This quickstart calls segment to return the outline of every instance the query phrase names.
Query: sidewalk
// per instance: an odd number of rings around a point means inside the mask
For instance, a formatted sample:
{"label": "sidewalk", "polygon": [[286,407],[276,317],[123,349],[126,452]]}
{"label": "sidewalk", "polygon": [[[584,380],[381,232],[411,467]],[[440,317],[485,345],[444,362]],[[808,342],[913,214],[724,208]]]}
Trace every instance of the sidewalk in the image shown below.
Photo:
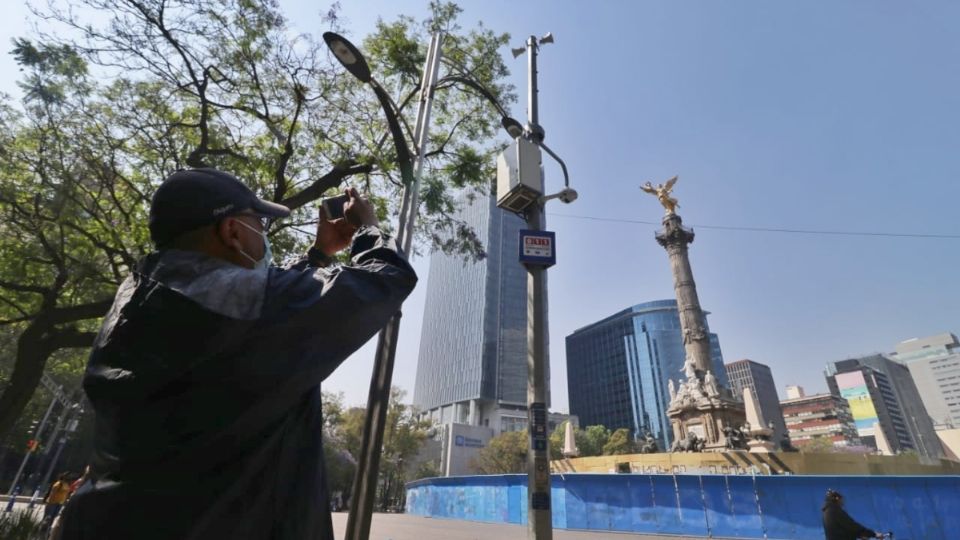
{"label": "sidewalk", "polygon": [[[428,518],[403,514],[375,513],[372,520],[370,540],[527,540],[527,526],[508,524],[502,524]],[[700,537],[690,537],[628,534],[607,531],[599,532],[571,531],[555,529],[552,536],[556,540],[674,540]],[[347,519],[347,512],[333,513],[333,522],[336,538],[344,538]],[[27,504],[17,502],[14,511],[26,511]],[[38,504],[34,510],[42,517],[43,504]]]}
{"label": "sidewalk", "polygon": [[[527,528],[523,525],[499,524],[456,520],[434,519],[402,514],[382,514],[378,513],[373,515],[370,540],[527,540]],[[557,540],[676,540],[689,537],[627,534],[607,531],[597,532],[554,530],[553,538]],[[333,513],[335,537],[344,538],[347,519],[347,513]]]}

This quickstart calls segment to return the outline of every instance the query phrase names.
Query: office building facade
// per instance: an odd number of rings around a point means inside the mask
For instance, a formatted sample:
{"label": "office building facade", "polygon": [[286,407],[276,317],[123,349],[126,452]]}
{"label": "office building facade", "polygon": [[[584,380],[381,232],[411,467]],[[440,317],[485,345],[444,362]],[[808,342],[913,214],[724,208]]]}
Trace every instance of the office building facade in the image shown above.
{"label": "office building facade", "polygon": [[[672,443],[671,426],[666,414],[670,400],[668,380],[682,380],[685,352],[676,300],[671,299],[638,304],[578,330],[566,337],[566,357],[570,413],[578,416],[582,426],[603,425],[610,429],[628,428],[638,439],[648,429],[664,449]],[[710,333],[712,370],[721,385],[726,386],[728,382],[717,335]]]}
{"label": "office building facade", "polygon": [[783,400],[780,404],[787,431],[794,446],[801,447],[817,439],[825,438],[831,441],[834,446],[857,446],[861,444],[847,400],[832,394],[819,394],[806,396],[800,387],[795,387],[794,397]]}
{"label": "office building facade", "polygon": [[882,429],[884,439],[892,452],[914,451],[922,457],[937,458],[942,457],[942,451],[930,419],[907,367],[882,355],[871,355],[830,363],[827,369],[827,382],[832,394],[842,397],[848,401],[859,435],[865,444],[877,447],[877,435],[874,429]]}
{"label": "office building facade", "polygon": [[768,426],[772,424],[774,431],[772,441],[779,442],[787,431],[784,418],[772,373],[769,366],[747,359],[726,363],[725,367],[730,387],[735,396],[742,398],[744,388],[750,388],[759,404],[763,420]]}
{"label": "office building facade", "polygon": [[805,392],[802,386],[796,385],[788,385],[786,388],[787,399],[794,399],[798,398],[805,397]]}
{"label": "office building facade", "polygon": [[479,261],[465,261],[460,257],[434,252],[431,259],[414,394],[413,404],[436,423],[457,423],[483,426],[499,432],[498,422],[511,412],[526,416],[527,386],[526,298],[527,272],[518,261],[518,234],[524,223],[521,218],[496,207],[494,196],[476,196],[465,204],[458,216],[473,228],[486,250],[486,257]]}
{"label": "office building facade", "polygon": [[907,340],[897,345],[895,354],[890,355],[892,359],[907,367],[913,379],[927,412],[937,429],[960,428],[960,342],[953,333],[944,333],[933,336]]}

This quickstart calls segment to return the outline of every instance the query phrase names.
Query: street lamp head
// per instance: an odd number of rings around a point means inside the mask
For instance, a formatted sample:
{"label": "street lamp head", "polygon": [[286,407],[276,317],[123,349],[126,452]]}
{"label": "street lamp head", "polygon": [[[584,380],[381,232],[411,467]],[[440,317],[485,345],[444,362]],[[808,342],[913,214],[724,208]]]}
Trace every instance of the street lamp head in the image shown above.
{"label": "street lamp head", "polygon": [[542,143],[545,137],[545,131],[543,127],[538,124],[528,124],[526,129],[529,133],[531,138],[538,143]]}
{"label": "street lamp head", "polygon": [[362,82],[366,83],[370,83],[372,79],[371,71],[363,56],[357,48],[345,38],[333,32],[324,32],[323,38],[328,47],[340,63],[353,75]]}
{"label": "street lamp head", "polygon": [[511,138],[515,139],[523,135],[524,129],[520,122],[510,117],[504,116],[501,119],[501,125],[507,132]]}

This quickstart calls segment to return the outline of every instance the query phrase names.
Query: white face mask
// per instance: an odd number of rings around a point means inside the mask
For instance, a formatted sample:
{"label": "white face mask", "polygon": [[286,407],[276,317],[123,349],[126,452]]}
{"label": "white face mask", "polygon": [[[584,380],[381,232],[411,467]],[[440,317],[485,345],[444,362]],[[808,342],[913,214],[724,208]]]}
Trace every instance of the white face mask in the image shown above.
{"label": "white face mask", "polygon": [[268,268],[272,262],[272,247],[265,231],[261,232],[240,220],[238,220],[241,225],[262,236],[264,243],[264,256],[259,260],[255,259],[241,249],[239,249],[240,253],[254,263],[254,270],[262,270]]}

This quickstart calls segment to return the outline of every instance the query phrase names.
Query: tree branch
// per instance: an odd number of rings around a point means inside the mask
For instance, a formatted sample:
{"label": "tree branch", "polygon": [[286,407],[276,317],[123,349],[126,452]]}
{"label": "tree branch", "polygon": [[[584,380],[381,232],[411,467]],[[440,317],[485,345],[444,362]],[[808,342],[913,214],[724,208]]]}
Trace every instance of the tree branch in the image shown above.
{"label": "tree branch", "polygon": [[74,306],[56,308],[51,311],[48,317],[52,324],[61,324],[97,318],[105,315],[113,303],[113,298]]}
{"label": "tree branch", "polygon": [[339,165],[304,189],[279,203],[291,209],[295,209],[305,205],[319,198],[327,189],[338,186],[344,178],[358,174],[367,173],[373,170],[373,165],[360,165],[350,162],[347,166]]}
{"label": "tree branch", "polygon": [[22,292],[26,292],[40,294],[47,294],[51,290],[48,288],[34,285],[30,285],[15,283],[3,280],[0,280],[0,288]]}
{"label": "tree branch", "polygon": [[82,332],[72,328],[58,330],[52,333],[45,339],[44,344],[52,350],[56,350],[64,348],[86,348],[92,345],[97,335],[95,332]]}

